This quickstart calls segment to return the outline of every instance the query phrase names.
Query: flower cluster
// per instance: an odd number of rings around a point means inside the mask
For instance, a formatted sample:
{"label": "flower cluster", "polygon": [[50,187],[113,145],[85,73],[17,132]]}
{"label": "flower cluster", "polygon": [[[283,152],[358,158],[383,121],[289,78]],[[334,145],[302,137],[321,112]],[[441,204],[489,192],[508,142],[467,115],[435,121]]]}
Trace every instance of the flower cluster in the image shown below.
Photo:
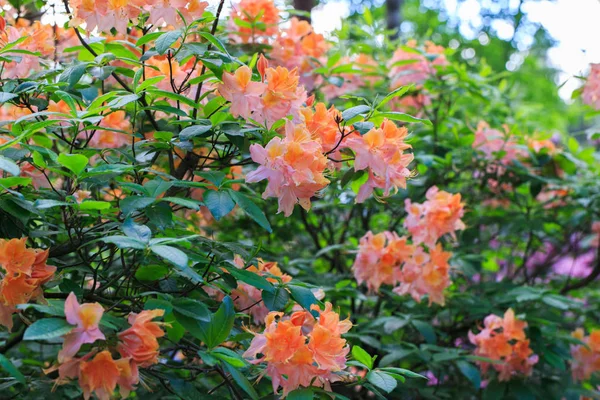
{"label": "flower cluster", "polygon": [[94,392],[99,400],[109,400],[118,385],[122,397],[126,397],[135,387],[139,382],[139,368],[148,367],[158,362],[159,346],[157,339],[165,335],[159,323],[152,321],[154,318],[163,316],[164,310],[145,310],[137,314],[133,313],[129,315],[128,321],[131,326],[118,334],[119,341],[116,349],[120,355],[120,359],[114,360],[111,351],[94,348],[81,358],[75,357],[83,344],[91,344],[99,340],[105,340],[105,336],[101,331],[99,325],[104,311],[102,306],[97,303],[89,303],[79,304],[74,293],[70,293],[65,303],[65,316],[68,323],[76,326],[64,336],[63,348],[58,355],[59,365],[44,371],[48,373],[58,370],[59,374],[57,384],[67,383],[71,380],[77,379],[87,400]]}
{"label": "flower cluster", "polygon": [[461,202],[461,193],[453,194],[440,190],[435,186],[433,186],[426,191],[426,200],[423,204],[414,203],[409,199],[405,199],[405,208],[408,214],[404,222],[404,227],[411,233],[413,242],[418,243],[423,243],[429,247],[433,247],[435,244],[443,235],[449,234],[455,239],[455,231],[465,229],[465,225],[461,219],[464,214],[464,203]]}
{"label": "flower cluster", "polygon": [[278,24],[280,19],[279,10],[275,5],[273,0],[242,0],[238,3],[233,5],[228,28],[231,40],[243,43],[258,43],[266,41],[277,33],[279,29]]}
{"label": "flower cluster", "polygon": [[[238,310],[245,310],[253,317],[253,321],[256,325],[263,323],[269,311],[265,305],[261,303],[262,297],[262,290],[240,281],[236,289],[232,290],[231,294],[234,300],[234,304]],[[265,262],[261,259],[258,259],[257,266],[253,265],[249,266],[245,271],[253,272],[266,278],[266,280],[272,283],[277,283],[279,278],[283,284],[291,281],[292,277],[282,272],[276,262]],[[233,261],[236,266],[240,268],[245,268],[245,262],[240,256],[236,256]]]}
{"label": "flower cluster", "polygon": [[593,330],[589,336],[585,336],[585,331],[580,328],[572,333],[572,336],[585,344],[575,345],[571,345],[571,355],[573,359],[571,368],[572,370],[573,379],[579,381],[589,379],[593,373],[600,371],[600,330]]}
{"label": "flower cluster", "polygon": [[263,82],[255,82],[251,80],[252,72],[246,65],[237,69],[234,74],[223,72],[223,83],[218,86],[219,93],[227,100],[231,102],[231,114],[236,117],[240,116],[245,119],[251,119],[269,125],[289,115],[293,116],[295,122],[299,122],[299,110],[307,98],[306,90],[299,83],[298,70],[294,67],[291,71],[284,67],[268,68],[266,60],[262,57],[260,66],[265,65],[259,71]]}
{"label": "flower cluster", "polygon": [[278,35],[272,45],[270,56],[274,63],[289,69],[298,68],[300,76],[300,82],[309,90],[313,88],[315,80],[312,72],[315,67],[315,60],[321,59],[326,53],[329,47],[323,36],[314,32],[312,26],[306,21],[301,21],[294,17],[291,18],[289,27],[281,29]]}
{"label": "flower cluster", "polygon": [[27,248],[26,242],[27,238],[6,240],[0,238],[0,265],[5,272],[0,283],[0,325],[6,326],[8,329],[12,329],[13,323],[12,315],[16,310],[16,305],[28,303],[32,299],[43,298],[41,286],[49,281],[54,275],[56,267],[47,265],[49,250]]}
{"label": "flower cluster", "polygon": [[330,390],[330,383],[340,380],[338,373],[346,368],[346,357],[349,351],[349,347],[341,335],[349,331],[352,325],[349,319],[341,321],[338,313],[333,311],[331,303],[326,303],[324,311],[314,304],[311,309],[319,312],[317,319],[308,311],[298,311],[287,317],[281,312],[270,312],[265,319],[266,328],[262,334],[256,334],[244,355],[252,364],[267,363],[265,373],[271,377],[273,388],[276,393],[281,385],[284,397],[291,391],[299,387],[320,386]]}
{"label": "flower cluster", "polygon": [[585,84],[583,87],[582,95],[582,99],[584,103],[600,111],[600,64],[593,64],[593,62],[590,66],[590,71]]}
{"label": "flower cluster", "polygon": [[408,168],[414,157],[412,153],[404,153],[404,151],[413,147],[405,142],[408,132],[406,127],[399,127],[389,119],[384,119],[380,127],[375,127],[363,135],[352,135],[344,142],[346,146],[354,151],[355,155],[354,167],[355,171],[368,169],[368,180],[362,185],[356,198],[356,203],[362,203],[373,193],[374,188],[383,189],[383,196],[389,196],[390,192],[395,191],[399,188],[406,188],[406,180],[411,174]]}
{"label": "flower cluster", "polygon": [[129,20],[136,20],[144,13],[148,13],[148,23],[157,26],[166,25],[176,27],[183,25],[182,15],[185,22],[190,22],[201,17],[208,5],[207,1],[189,0],[136,0],[132,1],[120,0],[111,1],[71,0],[70,4],[73,16],[69,25],[76,27],[84,23],[86,24],[86,30],[90,32],[97,28],[99,32],[108,32],[114,27],[118,33],[126,33]]}
{"label": "flower cluster", "polygon": [[23,19],[18,22],[13,26],[6,26],[6,22],[3,18],[0,23],[0,47],[3,47],[18,40],[20,41],[17,45],[13,47],[14,53],[8,52],[3,54],[4,57],[14,58],[13,61],[4,63],[2,74],[2,79],[27,78],[31,72],[40,70],[40,57],[32,53],[39,52],[42,57],[49,57],[55,52],[55,38],[60,37],[55,35],[50,25],[44,25],[37,21],[30,25]]}
{"label": "flower cluster", "polygon": [[482,361],[478,362],[483,372],[487,373],[490,365],[499,373],[498,380],[503,381],[509,381],[514,375],[521,374],[528,376],[532,373],[533,366],[538,362],[538,356],[533,354],[524,330],[527,326],[527,323],[516,318],[513,309],[508,309],[505,313],[503,318],[493,314],[488,316],[484,320],[484,328],[476,335],[469,331],[470,342],[476,346],[475,355],[499,361],[499,363],[491,364]]}
{"label": "flower cluster", "polygon": [[[377,292],[382,284],[394,286],[394,292],[401,295],[409,294],[418,302],[425,295],[429,295],[429,303],[445,304],[444,291],[451,283],[449,273],[450,267],[448,262],[452,254],[444,251],[438,240],[445,234],[455,235],[455,231],[465,227],[461,219],[464,212],[460,194],[452,194],[439,190],[434,186],[427,191],[427,201],[422,204],[406,201],[407,216],[403,224],[412,236],[400,237],[395,233],[385,231],[376,235],[369,231],[360,240],[359,249],[353,267],[355,278],[359,284],[365,282],[370,291]],[[409,237],[412,243],[408,243]]]}
{"label": "flower cluster", "polygon": [[311,199],[317,192],[327,186],[329,181],[324,174],[327,164],[327,158],[323,153],[321,145],[315,140],[311,136],[304,125],[295,125],[287,120],[285,128],[285,138],[275,137],[264,147],[258,144],[250,145],[250,153],[253,161],[261,165],[256,170],[247,174],[245,182],[256,182],[267,179],[268,183],[262,198],[277,197],[279,200],[279,212],[284,212],[285,216],[291,215],[295,204],[299,204],[306,210],[310,209]]}
{"label": "flower cluster", "polygon": [[418,302],[425,295],[429,295],[429,303],[444,305],[445,301],[443,292],[450,284],[449,272],[450,268],[448,261],[451,256],[451,252],[444,252],[440,244],[432,248],[426,249],[422,244],[409,244],[407,237],[400,237],[395,233],[386,231],[375,235],[369,231],[360,241],[358,253],[353,266],[355,278],[360,285],[365,281],[370,291],[377,292],[382,284],[394,286],[394,292],[400,295],[409,294]]}

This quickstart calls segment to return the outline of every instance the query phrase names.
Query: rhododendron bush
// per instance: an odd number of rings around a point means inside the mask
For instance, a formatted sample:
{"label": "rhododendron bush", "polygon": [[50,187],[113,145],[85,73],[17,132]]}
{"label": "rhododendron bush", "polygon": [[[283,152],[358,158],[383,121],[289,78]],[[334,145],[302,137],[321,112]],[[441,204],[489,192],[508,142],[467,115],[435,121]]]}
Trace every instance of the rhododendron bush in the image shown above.
{"label": "rhododendron bush", "polygon": [[[125,398],[340,399],[389,398],[580,399],[600,396],[600,331],[598,281],[600,274],[600,184],[594,125],[600,105],[599,65],[592,65],[570,107],[590,128],[588,137],[573,137],[559,124],[545,119],[547,109],[531,106],[533,87],[485,64],[466,63],[440,34],[387,40],[382,24],[367,8],[326,38],[284,5],[269,0],[215,1],[109,1],[67,0],[62,3],[3,3],[0,30],[0,398]],[[46,15],[40,21],[27,18],[36,8]]]}

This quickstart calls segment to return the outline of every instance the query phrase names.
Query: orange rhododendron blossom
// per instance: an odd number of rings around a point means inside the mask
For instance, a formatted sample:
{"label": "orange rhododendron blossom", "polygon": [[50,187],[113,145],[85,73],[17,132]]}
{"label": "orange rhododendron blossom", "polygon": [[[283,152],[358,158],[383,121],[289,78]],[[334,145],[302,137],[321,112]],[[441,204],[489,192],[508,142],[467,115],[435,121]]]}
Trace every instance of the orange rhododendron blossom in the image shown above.
{"label": "orange rhododendron blossom", "polygon": [[261,98],[262,102],[261,115],[258,120],[269,125],[285,117],[290,115],[294,117],[294,122],[300,122],[300,108],[307,98],[307,94],[305,88],[299,84],[298,70],[295,68],[291,70],[281,67],[267,68],[265,72],[265,80],[267,84],[266,90]]}
{"label": "orange rhododendron blossom", "polygon": [[353,135],[346,140],[346,146],[355,152],[354,170],[369,169],[369,180],[362,185],[356,198],[356,203],[363,203],[372,193],[375,188],[383,189],[383,195],[388,196],[392,190],[406,187],[406,179],[411,175],[408,166],[413,160],[413,154],[403,152],[412,147],[404,141],[408,133],[405,127],[398,128],[392,121],[385,118],[380,127],[372,129],[364,135]]}
{"label": "orange rhododendron blossom", "polygon": [[538,361],[538,356],[533,353],[529,346],[529,341],[526,337],[524,330],[527,326],[527,323],[516,318],[513,310],[509,309],[505,312],[504,318],[491,314],[484,319],[484,328],[476,335],[469,331],[470,342],[477,346],[475,350],[475,355],[502,362],[493,364],[477,361],[485,374],[491,365],[499,374],[499,381],[507,381],[517,374],[528,376],[532,373],[533,367]]}
{"label": "orange rhododendron blossom", "polygon": [[[283,387],[283,398],[289,393],[299,387],[317,386],[329,389],[330,383],[340,379],[337,373],[346,368],[346,357],[349,351],[349,347],[341,335],[347,332],[353,326],[348,319],[341,321],[338,314],[332,310],[332,303],[326,303],[325,309],[321,310],[318,306],[314,305],[310,308],[319,312],[319,316],[316,320],[308,311],[298,311],[287,317],[281,312],[270,312],[265,319],[266,328],[262,334],[256,334],[244,356],[252,363],[258,364],[266,361],[267,365],[265,372],[271,378],[274,391],[277,393],[279,387]],[[257,358],[259,354],[263,355]]]}
{"label": "orange rhododendron blossom", "polygon": [[27,238],[20,238],[22,239],[0,240],[0,265],[5,271],[7,275],[11,275],[19,273],[30,274],[34,263],[36,259],[36,252],[32,249],[28,249],[26,245]]}
{"label": "orange rhododendron blossom", "polygon": [[425,295],[429,295],[429,304],[436,303],[441,305],[445,304],[444,291],[451,283],[449,272],[450,268],[448,261],[452,254],[443,250],[441,244],[425,247],[419,243],[409,244],[407,237],[400,237],[395,233],[387,231],[375,235],[369,231],[361,238],[358,252],[353,266],[354,276],[359,284],[366,282],[370,292],[377,292],[382,284],[394,286],[393,291],[400,295],[410,294],[417,302]]}
{"label": "orange rhododendron blossom", "polygon": [[93,343],[97,340],[104,340],[105,336],[100,330],[98,326],[104,311],[102,306],[98,303],[85,303],[80,305],[75,295],[72,291],[67,298],[65,305],[65,314],[67,321],[72,325],[77,325],[69,333],[64,336],[64,340],[63,349],[58,353],[58,359],[60,364],[74,357],[84,343]]}
{"label": "orange rhododendron blossom", "polygon": [[416,301],[420,301],[422,296],[429,295],[429,304],[435,303],[443,306],[445,304],[444,291],[451,284],[449,273],[450,268],[448,261],[453,253],[443,251],[440,243],[434,247],[429,249],[429,255],[424,251],[422,247],[416,247],[414,252],[408,260],[404,263],[400,272],[397,278],[401,284],[393,290],[398,294],[410,294]]}
{"label": "orange rhododendron blossom", "polygon": [[[262,302],[262,290],[247,284],[240,281],[236,289],[232,290],[231,294],[234,300],[234,304],[238,310],[243,310],[251,315],[255,324],[261,324],[264,320],[269,312],[268,308]],[[245,269],[256,274],[264,277],[272,283],[277,283],[279,278],[283,283],[287,283],[291,281],[292,277],[282,272],[276,262],[264,262],[262,259],[258,259],[257,266],[252,265]],[[236,255],[233,262],[237,268],[245,268],[245,262],[240,256]]]}
{"label": "orange rhododendron blossom", "polygon": [[600,110],[600,64],[590,64],[590,71],[585,84],[583,87],[582,95],[582,99],[585,104],[589,105],[594,108]]}
{"label": "orange rhododendron blossom", "polygon": [[592,374],[600,370],[600,329],[593,330],[589,336],[585,336],[584,330],[580,328],[572,333],[572,336],[585,344],[571,345],[572,366],[571,366],[573,379],[577,381],[586,380],[590,378]]}
{"label": "orange rhododendron blossom", "polygon": [[266,86],[263,82],[252,82],[252,71],[246,66],[242,66],[236,70],[234,74],[224,72],[222,77],[223,83],[217,87],[219,92],[226,100],[231,102],[230,111],[234,117],[241,117],[245,119],[251,118],[253,113],[260,110],[261,104],[260,96],[264,93]]}
{"label": "orange rhododendron blossom", "polygon": [[[300,112],[307,129],[311,134],[313,138],[319,141],[325,153],[335,150],[331,155],[336,159],[340,159],[339,149],[346,143],[342,139],[342,135],[336,121],[341,121],[341,112],[333,106],[327,109],[325,103],[316,103],[314,108],[308,107],[303,107]],[[351,127],[346,127],[347,132]]]}
{"label": "orange rhododendron blossom", "polygon": [[285,127],[285,138],[275,137],[264,147],[258,144],[250,145],[250,153],[253,161],[261,165],[256,170],[247,174],[245,182],[258,182],[266,179],[268,183],[262,198],[276,197],[280,200],[278,212],[284,212],[285,216],[291,215],[295,204],[298,203],[306,210],[310,209],[310,198],[329,183],[324,174],[327,164],[327,160],[318,141],[312,138],[305,125],[301,124],[296,125],[288,120]]}
{"label": "orange rhododendron blossom", "polygon": [[366,281],[369,291],[377,292],[382,284],[393,285],[397,282],[397,270],[403,262],[411,256],[414,251],[413,246],[408,244],[406,237],[400,237],[395,233],[386,231],[375,235],[370,230],[360,240],[359,249],[353,267],[354,275],[359,285]]}
{"label": "orange rhododendron blossom", "polygon": [[[275,5],[273,0],[242,0],[238,3],[232,5],[232,11],[229,20],[228,29],[231,39],[244,43],[257,43],[275,35],[278,31],[279,15],[279,10]],[[252,27],[246,25],[250,23]]]}
{"label": "orange rhododendron blossom", "polygon": [[329,47],[323,35],[315,33],[312,27],[307,21],[303,21],[295,17],[291,18],[289,27],[282,29],[272,44],[272,49],[270,56],[275,64],[289,69],[298,68],[301,83],[311,90],[314,86],[316,79],[312,72],[315,68],[317,64],[314,60],[323,58]]}
{"label": "orange rhododendron blossom", "polygon": [[99,353],[90,361],[82,361],[79,365],[79,382],[86,400],[90,398],[93,392],[99,400],[109,400],[115,390],[121,374],[119,367],[113,358],[110,352],[105,350]]}
{"label": "orange rhododendron blossom", "polygon": [[27,248],[26,244],[27,238],[7,240],[0,239],[0,267],[4,270],[5,274],[0,282],[0,324],[12,330],[12,315],[16,310],[16,305],[27,303],[33,298],[37,299],[42,297],[41,285],[47,283],[54,275],[56,267],[47,265],[48,250],[34,249]]}
{"label": "orange rhododendron blossom", "polygon": [[410,199],[405,199],[405,208],[408,214],[404,222],[404,226],[411,234],[414,243],[423,243],[430,247],[434,246],[438,239],[447,233],[455,238],[455,231],[465,229],[465,225],[461,219],[464,214],[464,203],[461,203],[461,194],[452,194],[444,191],[440,191],[436,186],[432,186],[426,193],[427,200],[422,204],[416,203],[412,203]]}
{"label": "orange rhododendron blossom", "polygon": [[152,321],[155,317],[160,317],[164,315],[164,310],[160,309],[153,310],[145,310],[137,314],[133,313],[129,316],[128,321],[131,327],[117,335],[121,341],[117,347],[123,357],[131,357],[139,366],[146,367],[158,362],[159,346],[157,339],[165,334],[159,323]]}

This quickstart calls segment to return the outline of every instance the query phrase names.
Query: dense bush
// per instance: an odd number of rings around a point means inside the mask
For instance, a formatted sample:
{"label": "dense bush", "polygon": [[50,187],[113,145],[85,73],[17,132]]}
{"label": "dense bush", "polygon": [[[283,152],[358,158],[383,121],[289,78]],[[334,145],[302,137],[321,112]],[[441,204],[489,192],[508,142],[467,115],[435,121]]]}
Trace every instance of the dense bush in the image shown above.
{"label": "dense bush", "polygon": [[[391,42],[369,10],[345,23],[331,42],[269,0],[243,0],[224,18],[222,0],[213,7],[199,0],[167,2],[73,0],[64,4],[69,20],[63,27],[23,18],[35,5],[7,4],[1,24],[0,205],[0,299],[2,398],[206,398],[463,398],[508,399],[597,397],[600,344],[597,279],[600,274],[600,234],[597,135],[579,141],[560,130],[555,111],[533,106],[530,84],[482,63],[465,63],[452,51],[421,37]],[[573,106],[592,120],[600,106],[599,69],[594,65],[586,84],[577,93],[588,106]]]}

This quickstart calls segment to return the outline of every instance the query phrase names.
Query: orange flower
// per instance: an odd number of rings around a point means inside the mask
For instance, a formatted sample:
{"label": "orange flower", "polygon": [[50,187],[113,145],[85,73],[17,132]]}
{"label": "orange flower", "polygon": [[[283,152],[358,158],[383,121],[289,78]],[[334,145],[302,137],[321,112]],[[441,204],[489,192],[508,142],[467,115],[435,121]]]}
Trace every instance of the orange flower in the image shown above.
{"label": "orange flower", "polygon": [[[279,10],[275,5],[273,0],[242,0],[237,4],[233,5],[229,21],[229,25],[230,37],[243,43],[255,43],[261,41],[262,38],[267,38],[275,34],[278,30],[279,14]],[[253,27],[239,26],[236,23],[236,19],[253,25]],[[259,23],[263,24],[261,28]]]}
{"label": "orange flower", "polygon": [[279,66],[275,68],[266,68],[265,75],[267,84],[267,88],[262,98],[262,115],[262,119],[270,124],[289,115],[293,116],[296,122],[300,120],[299,115],[299,110],[301,106],[307,98],[306,91],[302,86],[299,86],[299,77],[297,68],[290,70]]}
{"label": "orange flower", "polygon": [[404,151],[412,147],[404,141],[408,133],[406,127],[397,127],[395,123],[385,118],[379,128],[373,128],[364,135],[355,134],[347,139],[346,146],[354,151],[355,155],[354,167],[356,171],[368,169],[370,178],[362,186],[356,198],[356,203],[363,203],[373,192],[374,188],[383,189],[383,196],[389,196],[391,191],[395,191],[399,188],[406,188],[406,179],[411,175],[408,166],[414,158],[410,153],[405,154]]}
{"label": "orange flower", "polygon": [[36,259],[36,255],[34,249],[27,249],[26,244],[27,238],[23,238],[19,239],[12,239],[8,241],[0,240],[0,264],[5,270],[8,275],[12,275],[18,273],[31,274],[31,269]]}
{"label": "orange flower", "polygon": [[318,306],[314,305],[310,309],[317,310],[320,314],[317,324],[308,336],[309,338],[308,348],[312,351],[315,361],[320,369],[326,369],[332,371],[338,371],[345,368],[346,355],[348,354],[350,348],[346,344],[346,340],[342,339],[340,335],[349,331],[352,325],[349,319],[342,321],[339,320],[339,314],[332,311],[332,304],[327,302],[324,312]]}
{"label": "orange flower", "polygon": [[418,243],[423,243],[431,247],[445,234],[449,234],[455,238],[455,231],[465,229],[465,226],[461,219],[464,213],[464,205],[461,201],[461,195],[440,191],[435,185],[428,189],[426,196],[427,200],[422,204],[416,203],[412,203],[410,199],[405,199],[405,208],[409,212],[404,222],[405,228],[412,234],[413,242]]}
{"label": "orange flower", "polygon": [[130,357],[140,366],[145,367],[158,363],[159,345],[157,338],[165,335],[159,323],[151,321],[154,318],[159,317],[164,315],[164,310],[160,309],[154,310],[145,310],[138,314],[132,313],[129,317],[128,321],[132,326],[126,330],[117,335],[121,341],[118,346],[119,351],[123,357]]}
{"label": "orange flower", "polygon": [[305,339],[301,332],[301,327],[294,325],[290,320],[277,323],[275,329],[266,333],[265,332],[266,343],[265,361],[280,362],[287,362],[294,356],[295,352],[305,345]]}
{"label": "orange flower", "polygon": [[28,302],[36,289],[36,282],[24,273],[18,273],[15,275],[5,277],[0,284],[0,298],[5,306],[13,307],[19,304],[23,304]]}
{"label": "orange flower", "polygon": [[[293,390],[299,387],[319,386],[329,388],[330,383],[339,379],[335,372],[342,370],[346,367],[346,359],[349,349],[341,335],[347,332],[352,326],[349,320],[340,321],[338,314],[333,311],[331,303],[327,303],[324,311],[314,304],[312,310],[318,310],[320,315],[317,320],[307,311],[298,311],[288,317],[279,312],[270,312],[265,319],[266,328],[262,334],[256,334],[244,356],[253,364],[267,362],[265,373],[271,377],[273,390],[277,393],[279,387],[283,387],[283,397]],[[262,354],[261,358],[257,358],[257,354]]]}
{"label": "orange flower", "polygon": [[571,365],[573,380],[580,381],[589,379],[595,372],[600,371],[600,329],[593,330],[589,336],[585,336],[584,330],[579,328],[571,334],[573,337],[579,340],[584,344],[571,346],[572,366]]}
{"label": "orange flower", "polygon": [[121,374],[118,365],[114,360],[110,352],[105,350],[97,354],[92,361],[84,361],[79,364],[79,383],[83,391],[85,400],[89,399],[94,392],[99,400],[109,400],[114,392]]}
{"label": "orange flower", "polygon": [[[469,331],[469,338],[471,342],[476,345],[475,355],[501,361],[500,363],[490,365],[499,373],[499,381],[509,381],[514,375],[521,374],[527,376],[531,374],[533,367],[538,361],[538,356],[533,353],[529,346],[530,342],[526,338],[524,329],[527,325],[526,322],[517,319],[512,309],[508,309],[505,313],[503,318],[496,315],[490,315],[485,318],[484,323],[484,329],[476,335]],[[478,362],[483,372],[486,373],[489,368],[490,364],[485,362]]]}

